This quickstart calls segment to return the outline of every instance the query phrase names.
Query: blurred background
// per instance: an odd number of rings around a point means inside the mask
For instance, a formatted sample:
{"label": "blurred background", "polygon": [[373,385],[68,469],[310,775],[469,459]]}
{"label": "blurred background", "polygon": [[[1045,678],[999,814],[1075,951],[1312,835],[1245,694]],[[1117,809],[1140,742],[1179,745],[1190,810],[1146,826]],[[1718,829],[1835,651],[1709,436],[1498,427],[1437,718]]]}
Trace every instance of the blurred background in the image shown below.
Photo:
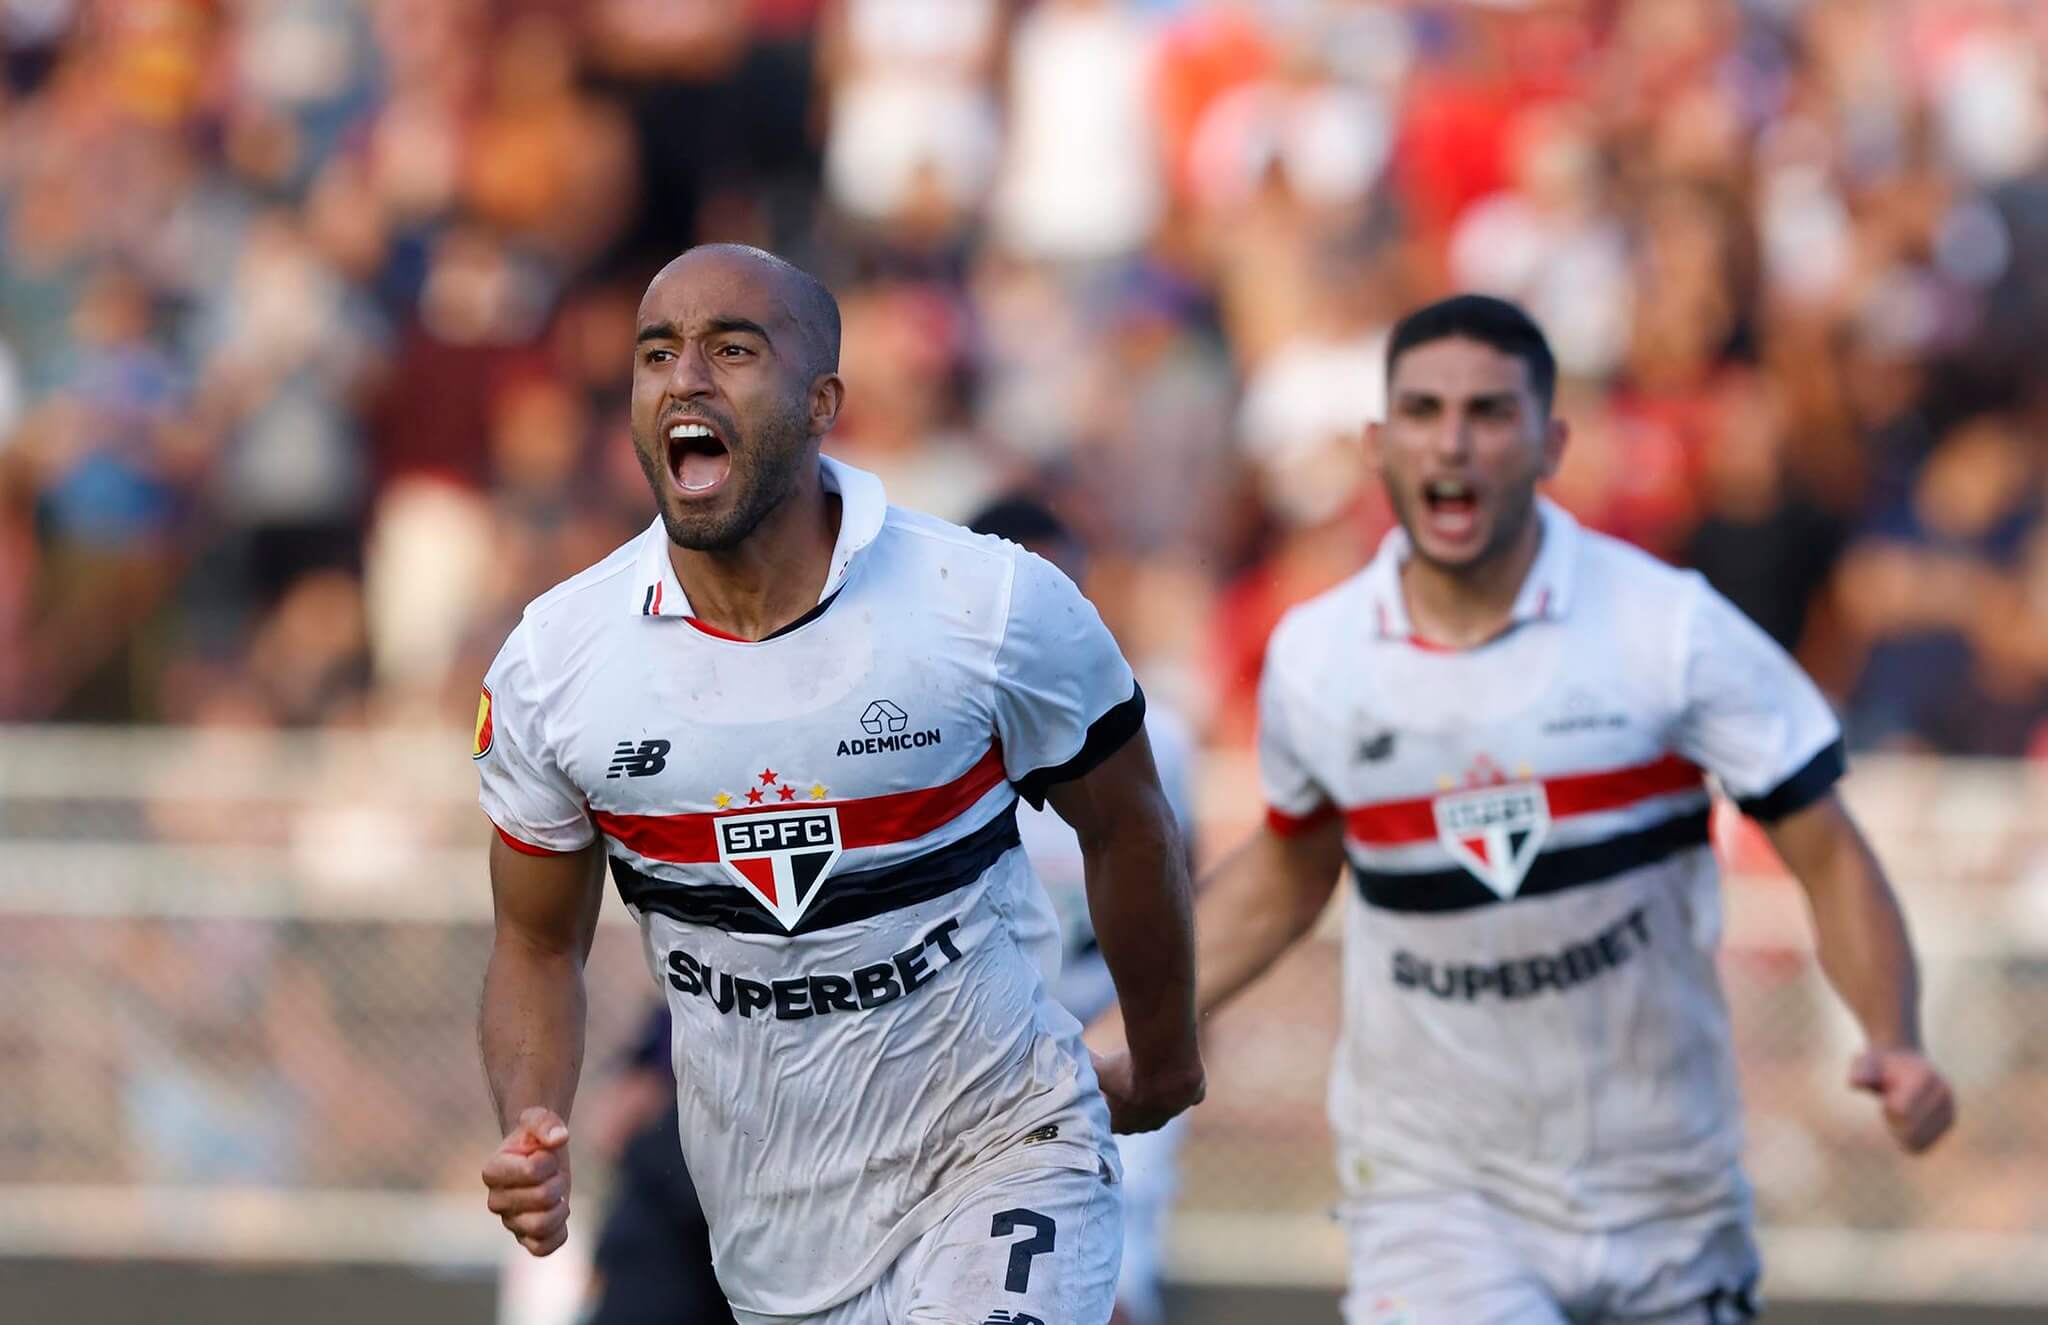
{"label": "blurred background", "polygon": [[[1048,498],[1093,546],[1092,594],[1153,694],[1199,733],[1203,854],[1235,843],[1260,813],[1248,742],[1264,638],[1283,609],[1354,571],[1390,522],[1356,444],[1381,402],[1384,333],[1404,309],[1460,288],[1521,300],[1554,338],[1573,441],[1553,495],[1587,522],[1703,572],[1807,664],[1842,710],[1859,766],[1849,790],[1905,893],[1926,955],[1932,1044],[1963,1092],[1963,1125],[1934,1157],[1904,1164],[1842,1081],[1853,1034],[1814,975],[1800,899],[1756,836],[1731,815],[1718,833],[1732,872],[1728,961],[1778,1320],[2042,1319],[2048,1299],[2048,527],[2048,4],[2027,0],[633,0],[0,0],[0,1316],[9,1321],[490,1321],[504,1238],[474,1174],[495,1140],[470,1030],[490,926],[480,816],[464,751],[480,673],[527,599],[643,528],[650,504],[626,437],[632,311],[650,274],[693,241],[769,246],[825,277],[843,302],[849,405],[829,451],[881,474],[896,501],[955,519],[1020,486]],[[1329,935],[1214,1026],[1211,1099],[1195,1117],[1168,1255],[1177,1321],[1330,1321],[1343,1264],[1320,1095],[1337,1014]],[[614,1059],[655,993],[612,902],[593,962],[592,1076]]]}

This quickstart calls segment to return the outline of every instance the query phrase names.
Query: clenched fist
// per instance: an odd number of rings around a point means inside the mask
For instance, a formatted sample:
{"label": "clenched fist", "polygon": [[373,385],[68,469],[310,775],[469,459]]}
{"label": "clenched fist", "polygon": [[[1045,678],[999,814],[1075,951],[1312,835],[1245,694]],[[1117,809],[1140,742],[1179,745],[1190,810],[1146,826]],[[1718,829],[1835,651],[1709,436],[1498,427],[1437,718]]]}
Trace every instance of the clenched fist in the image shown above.
{"label": "clenched fist", "polygon": [[1107,1053],[1091,1052],[1098,1080],[1109,1109],[1113,1131],[1120,1134],[1148,1132],[1162,1127],[1178,1114],[1202,1101],[1206,1094],[1205,1074],[1198,1056],[1165,1072],[1139,1072],[1127,1050]]}
{"label": "clenched fist", "polygon": [[1921,1153],[1933,1145],[1954,1123],[1956,1112],[1953,1094],[1944,1077],[1923,1054],[1907,1049],[1871,1049],[1860,1054],[1851,1065],[1850,1086],[1877,1096],[1881,1102],[1884,1119],[1898,1145],[1909,1153]]}
{"label": "clenched fist", "polygon": [[570,1176],[567,1126],[559,1116],[544,1107],[526,1108],[483,1168],[481,1177],[488,1191],[488,1206],[533,1256],[547,1256],[566,1241]]}

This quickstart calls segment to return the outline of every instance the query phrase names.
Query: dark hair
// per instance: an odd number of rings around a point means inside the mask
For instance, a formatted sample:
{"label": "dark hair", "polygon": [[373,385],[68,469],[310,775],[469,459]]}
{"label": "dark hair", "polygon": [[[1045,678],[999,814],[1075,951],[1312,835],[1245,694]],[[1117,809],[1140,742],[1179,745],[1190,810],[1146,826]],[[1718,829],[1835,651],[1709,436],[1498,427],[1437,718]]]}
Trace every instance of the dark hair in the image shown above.
{"label": "dark hair", "polygon": [[1407,351],[1432,342],[1455,338],[1471,339],[1524,362],[1530,383],[1547,414],[1553,405],[1557,372],[1554,356],[1541,329],[1518,305],[1486,295],[1460,294],[1426,306],[1408,314],[1393,328],[1386,355],[1387,384],[1391,389],[1396,363]]}
{"label": "dark hair", "polygon": [[1017,494],[997,499],[977,513],[968,523],[968,528],[977,533],[997,536],[1022,545],[1057,542],[1078,543],[1071,531],[1048,506],[1033,497]]}

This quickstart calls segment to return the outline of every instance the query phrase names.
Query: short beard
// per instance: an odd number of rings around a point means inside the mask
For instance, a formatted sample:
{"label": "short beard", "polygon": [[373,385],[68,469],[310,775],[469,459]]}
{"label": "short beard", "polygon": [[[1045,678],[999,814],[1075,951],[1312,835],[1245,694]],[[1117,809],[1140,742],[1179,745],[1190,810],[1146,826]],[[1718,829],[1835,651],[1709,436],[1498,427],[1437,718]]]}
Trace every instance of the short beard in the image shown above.
{"label": "short beard", "polygon": [[751,462],[741,471],[735,454],[727,483],[740,482],[733,504],[722,512],[711,512],[688,520],[672,512],[668,495],[672,479],[666,467],[666,447],[635,446],[635,453],[656,500],[657,510],[670,542],[687,550],[714,553],[730,552],[750,537],[763,520],[795,491],[800,477],[800,461],[808,436],[803,417],[794,409],[762,426],[749,453]]}

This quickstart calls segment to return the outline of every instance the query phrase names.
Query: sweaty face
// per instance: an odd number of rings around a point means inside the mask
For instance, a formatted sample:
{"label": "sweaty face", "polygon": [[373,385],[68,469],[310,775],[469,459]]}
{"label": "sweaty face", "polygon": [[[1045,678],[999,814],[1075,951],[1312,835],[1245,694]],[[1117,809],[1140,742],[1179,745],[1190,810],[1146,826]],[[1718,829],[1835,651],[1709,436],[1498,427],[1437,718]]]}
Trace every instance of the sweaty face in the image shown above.
{"label": "sweaty face", "polygon": [[1390,386],[1387,422],[1370,430],[1370,450],[1397,516],[1420,559],[1441,569],[1462,573],[1484,565],[1510,548],[1533,515],[1536,485],[1553,472],[1562,447],[1562,429],[1554,424],[1529,382],[1527,365],[1520,359],[1470,339],[1454,338],[1420,344],[1399,357]]}
{"label": "sweaty face", "polygon": [[671,541],[692,550],[721,551],[738,545],[795,489],[815,439],[811,405],[813,384],[806,341],[771,271],[745,259],[707,254],[680,258],[651,285],[639,309],[632,406],[633,443]]}

